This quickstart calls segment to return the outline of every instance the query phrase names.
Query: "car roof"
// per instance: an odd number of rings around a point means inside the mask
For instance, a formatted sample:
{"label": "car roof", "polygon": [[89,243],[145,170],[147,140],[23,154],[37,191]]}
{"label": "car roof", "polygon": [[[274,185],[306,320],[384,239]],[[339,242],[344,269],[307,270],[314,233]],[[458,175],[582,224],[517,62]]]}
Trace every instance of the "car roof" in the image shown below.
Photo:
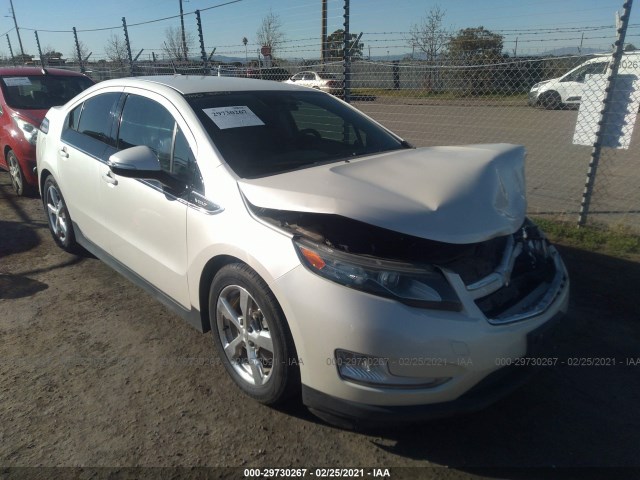
{"label": "car roof", "polygon": [[275,81],[245,78],[189,75],[161,75],[159,76],[133,77],[105,81],[100,83],[100,87],[115,86],[148,88],[152,84],[168,87],[184,95],[207,92],[224,91],[232,92],[249,91],[269,91],[280,90],[284,91],[301,90],[307,91],[309,89]]}
{"label": "car roof", "polygon": [[0,76],[43,76],[47,75],[60,76],[74,76],[87,77],[83,74],[78,72],[68,70],[51,68],[31,67],[4,67],[0,69]]}

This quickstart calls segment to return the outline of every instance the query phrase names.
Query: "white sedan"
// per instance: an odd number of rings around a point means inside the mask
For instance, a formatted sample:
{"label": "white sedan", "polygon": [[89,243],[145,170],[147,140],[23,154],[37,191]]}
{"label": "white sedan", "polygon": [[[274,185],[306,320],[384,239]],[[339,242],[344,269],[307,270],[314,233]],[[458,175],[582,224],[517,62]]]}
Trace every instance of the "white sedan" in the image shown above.
{"label": "white sedan", "polygon": [[308,71],[304,71],[296,74],[284,82],[312,88],[336,95],[342,93],[342,82],[333,74],[321,72]]}
{"label": "white sedan", "polygon": [[521,359],[535,358],[547,331],[568,307],[568,275],[558,253],[525,215],[524,148],[508,144],[415,148],[339,99],[318,91],[275,82],[217,77],[163,76],[105,81],[83,92],[64,106],[49,110],[37,138],[37,159],[40,190],[53,240],[68,252],[83,247],[177,312],[201,333],[210,330],[223,367],[243,392],[269,406],[296,395],[316,414],[334,421],[378,422],[422,419],[481,408],[518,385],[529,364]]}

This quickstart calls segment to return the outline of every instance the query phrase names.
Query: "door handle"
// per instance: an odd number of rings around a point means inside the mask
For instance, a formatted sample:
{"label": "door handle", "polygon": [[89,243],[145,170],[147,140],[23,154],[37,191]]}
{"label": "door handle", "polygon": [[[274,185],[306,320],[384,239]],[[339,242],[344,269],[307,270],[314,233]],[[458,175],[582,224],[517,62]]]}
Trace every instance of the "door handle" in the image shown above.
{"label": "door handle", "polygon": [[118,183],[117,179],[112,176],[112,172],[108,171],[101,176],[104,181],[108,183],[113,185],[117,185]]}
{"label": "door handle", "polygon": [[67,151],[66,147],[62,147],[62,148],[58,150],[59,155],[64,158],[69,158],[69,154]]}

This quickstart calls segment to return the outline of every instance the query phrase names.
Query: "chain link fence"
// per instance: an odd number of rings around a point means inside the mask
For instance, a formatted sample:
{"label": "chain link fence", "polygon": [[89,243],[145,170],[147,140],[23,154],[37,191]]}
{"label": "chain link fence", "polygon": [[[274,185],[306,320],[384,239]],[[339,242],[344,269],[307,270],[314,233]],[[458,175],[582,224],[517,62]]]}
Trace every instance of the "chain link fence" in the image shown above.
{"label": "chain link fence", "polygon": [[[604,89],[594,89],[589,77],[603,77],[611,56],[572,56],[560,58],[514,58],[498,62],[458,65],[454,62],[441,62],[437,65],[411,62],[359,62],[352,65],[352,99],[354,105],[399,134],[415,146],[454,145],[507,142],[525,145],[527,151],[527,176],[529,213],[547,215],[574,222],[578,220],[584,197],[585,181],[592,156],[594,138],[576,142],[576,126],[594,132],[599,126]],[[600,163],[591,198],[588,222],[621,225],[640,231],[640,135],[634,128],[638,103],[640,87],[629,80],[638,76],[627,73],[626,98],[616,98],[606,123],[622,122],[620,135],[626,138],[602,147]],[[640,53],[626,55],[628,63],[640,60]],[[600,67],[600,74],[588,72],[595,66]]]}
{"label": "chain link fence", "polygon": [[[283,44],[272,66],[265,68],[256,44],[222,46],[220,54],[240,56],[244,61],[226,65],[215,60],[214,49],[205,45],[208,37],[214,30],[209,17],[197,15],[185,15],[191,55],[170,55],[170,45],[154,50],[130,48],[129,37],[135,43],[136,33],[145,28],[177,33],[180,19],[172,18],[160,23],[146,22],[126,27],[123,18],[124,36],[118,29],[78,30],[79,41],[75,43],[71,33],[40,31],[39,42],[46,46],[52,42],[75,60],[65,62],[43,54],[33,57],[30,63],[83,71],[97,81],[128,76],[169,74],[241,76],[281,81],[299,72],[311,71],[332,74],[343,88],[340,96],[417,147],[485,143],[514,143],[526,146],[529,213],[589,224],[605,224],[640,232],[640,133],[636,129],[640,86],[640,50],[630,51],[620,56],[620,69],[615,76],[611,70],[611,48],[602,48],[603,54],[536,54],[518,55],[515,48],[506,55],[506,49],[488,54],[481,49],[472,54],[458,47],[462,53],[436,55],[430,61],[412,53],[397,61],[372,54],[388,51],[398,39],[381,44],[382,33],[359,34],[357,42],[362,46],[353,50],[354,43],[347,42],[339,57],[320,59],[319,41],[309,38]],[[120,58],[86,51],[81,39],[101,34],[106,47]],[[329,16],[330,29],[346,26],[357,19],[344,14]],[[617,78],[616,94],[603,103],[606,94],[608,76]],[[331,0],[329,5],[334,11],[349,4],[349,0]],[[628,29],[624,21],[617,33],[618,40]],[[1,63],[16,64],[16,56]],[[606,38],[610,45],[617,38]]]}

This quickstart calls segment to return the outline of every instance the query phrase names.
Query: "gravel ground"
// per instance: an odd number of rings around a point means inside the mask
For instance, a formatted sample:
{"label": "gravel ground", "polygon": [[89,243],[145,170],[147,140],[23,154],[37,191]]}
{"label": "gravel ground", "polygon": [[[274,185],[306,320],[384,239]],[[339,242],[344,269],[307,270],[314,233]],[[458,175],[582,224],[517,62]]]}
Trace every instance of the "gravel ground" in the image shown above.
{"label": "gravel ground", "polygon": [[[263,407],[240,394],[216,359],[210,334],[200,334],[94,257],[69,255],[56,248],[48,232],[39,198],[16,198],[10,190],[8,174],[0,172],[0,467],[297,467],[313,469],[317,467],[414,468],[407,470],[392,470],[392,478],[415,478],[428,472],[442,478],[541,478],[527,470],[533,467],[640,467],[638,452],[640,441],[640,315],[636,301],[640,279],[640,264],[568,248],[561,249],[573,279],[571,310],[556,334],[557,366],[545,368],[525,387],[480,413],[388,431],[362,433],[342,430],[324,424],[295,402],[278,410]],[[570,366],[573,358],[605,359],[606,366]],[[0,478],[17,478],[43,470],[0,470]],[[43,472],[44,478],[71,478],[78,470]],[[214,470],[218,474],[244,478],[241,470]],[[101,471],[109,479],[113,470],[82,470],[91,479]],[[174,470],[188,477],[196,477],[197,470]],[[133,471],[131,478],[141,478],[144,471]]]}

